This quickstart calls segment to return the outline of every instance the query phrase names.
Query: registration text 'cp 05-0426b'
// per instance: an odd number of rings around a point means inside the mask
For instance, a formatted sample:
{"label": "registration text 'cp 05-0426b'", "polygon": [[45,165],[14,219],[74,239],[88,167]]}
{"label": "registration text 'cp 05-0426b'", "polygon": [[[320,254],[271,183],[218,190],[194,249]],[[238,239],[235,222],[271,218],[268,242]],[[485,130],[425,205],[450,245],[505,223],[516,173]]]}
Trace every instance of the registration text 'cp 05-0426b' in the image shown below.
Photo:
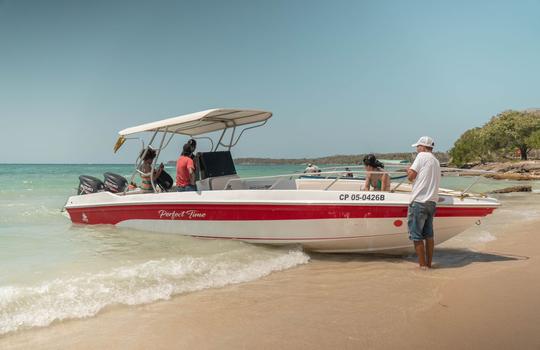
{"label": "registration text 'cp 05-0426b'", "polygon": [[352,194],[343,193],[338,195],[338,197],[340,201],[384,201],[386,197],[385,194],[381,194],[351,193]]}

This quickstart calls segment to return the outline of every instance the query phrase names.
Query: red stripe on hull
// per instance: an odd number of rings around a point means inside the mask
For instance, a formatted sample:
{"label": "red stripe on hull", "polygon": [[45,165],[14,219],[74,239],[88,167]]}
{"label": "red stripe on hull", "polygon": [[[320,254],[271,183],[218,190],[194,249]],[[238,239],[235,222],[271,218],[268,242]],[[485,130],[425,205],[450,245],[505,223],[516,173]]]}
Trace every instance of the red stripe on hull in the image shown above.
{"label": "red stripe on hull", "polygon": [[[313,205],[288,205],[278,204],[274,205],[242,204],[229,205],[225,204],[146,204],[140,205],[105,206],[82,208],[73,208],[67,209],[73,222],[83,224],[115,224],[128,220],[191,220],[214,221],[246,221],[336,219],[378,218],[407,218],[407,206],[391,206]],[[495,208],[477,207],[438,207],[435,217],[483,217],[492,213]]]}

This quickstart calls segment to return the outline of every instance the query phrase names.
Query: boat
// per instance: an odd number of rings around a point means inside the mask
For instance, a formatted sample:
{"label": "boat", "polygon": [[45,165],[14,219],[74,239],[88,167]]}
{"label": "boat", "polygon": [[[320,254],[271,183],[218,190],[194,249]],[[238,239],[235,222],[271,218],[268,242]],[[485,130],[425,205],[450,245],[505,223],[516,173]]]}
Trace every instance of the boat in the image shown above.
{"label": "boat", "polygon": [[[361,170],[353,169],[354,177],[340,176],[342,170],[323,171],[316,177],[307,177],[301,173],[244,178],[237,174],[231,151],[246,131],[265,125],[272,116],[272,112],[246,109],[212,109],[135,126],[120,131],[115,151],[128,139],[141,140],[143,149],[153,146],[158,155],[153,164],[155,168],[160,152],[165,149],[173,137],[204,138],[210,140],[210,150],[196,153],[197,192],[177,192],[152,180],[153,193],[144,193],[126,188],[127,179],[107,173],[104,186],[99,179],[81,176],[79,193],[68,198],[64,207],[74,225],[110,225],[148,231],[176,234],[208,239],[225,239],[272,245],[300,245],[307,250],[321,252],[393,252],[412,247],[407,231],[407,215],[411,186],[403,182],[392,182],[391,190],[386,192],[362,191]],[[493,212],[501,205],[496,199],[470,193],[441,189],[434,224],[436,245],[462,232]],[[131,181],[136,176],[141,160],[139,156]],[[141,136],[146,134],[151,138],[147,145]],[[403,170],[395,175],[403,175]]]}

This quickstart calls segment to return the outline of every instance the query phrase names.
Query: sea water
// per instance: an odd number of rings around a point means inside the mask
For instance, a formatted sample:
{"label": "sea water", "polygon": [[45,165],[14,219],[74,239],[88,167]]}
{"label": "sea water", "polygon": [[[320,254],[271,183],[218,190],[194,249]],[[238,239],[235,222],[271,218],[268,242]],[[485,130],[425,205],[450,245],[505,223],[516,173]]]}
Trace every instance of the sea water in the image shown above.
{"label": "sea water", "polygon": [[[69,196],[75,194],[79,175],[84,174],[102,178],[104,172],[118,173],[129,179],[133,171],[133,165],[18,165],[0,164],[0,335],[17,330],[48,325],[55,321],[93,316],[106,307],[116,305],[135,305],[167,299],[178,294],[253,280],[277,271],[307,263],[311,257],[296,246],[279,248],[227,240],[207,240],[120,228],[112,226],[73,226],[61,210]],[[301,172],[304,166],[290,165],[240,165],[236,168],[241,177],[263,176]],[[482,192],[490,189],[516,185],[512,182],[482,179],[473,189]],[[474,179],[443,177],[443,186],[458,189],[467,187]],[[174,165],[166,169],[174,176]],[[481,239],[493,239],[488,234]],[[535,188],[540,189],[536,182]]]}

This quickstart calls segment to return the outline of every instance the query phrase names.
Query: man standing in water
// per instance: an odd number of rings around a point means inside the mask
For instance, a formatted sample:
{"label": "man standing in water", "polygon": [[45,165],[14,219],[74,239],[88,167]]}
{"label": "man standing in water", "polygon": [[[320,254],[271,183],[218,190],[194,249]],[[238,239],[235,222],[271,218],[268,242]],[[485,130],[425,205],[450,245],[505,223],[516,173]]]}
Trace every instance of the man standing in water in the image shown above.
{"label": "man standing in water", "polygon": [[434,248],[434,243],[433,218],[435,213],[441,175],[439,162],[435,157],[432,152],[434,145],[433,139],[427,136],[423,136],[411,147],[416,147],[418,154],[412,165],[407,169],[409,181],[413,182],[411,197],[408,209],[408,223],[409,239],[413,241],[416,253],[418,257],[419,265],[421,269],[431,268]]}

